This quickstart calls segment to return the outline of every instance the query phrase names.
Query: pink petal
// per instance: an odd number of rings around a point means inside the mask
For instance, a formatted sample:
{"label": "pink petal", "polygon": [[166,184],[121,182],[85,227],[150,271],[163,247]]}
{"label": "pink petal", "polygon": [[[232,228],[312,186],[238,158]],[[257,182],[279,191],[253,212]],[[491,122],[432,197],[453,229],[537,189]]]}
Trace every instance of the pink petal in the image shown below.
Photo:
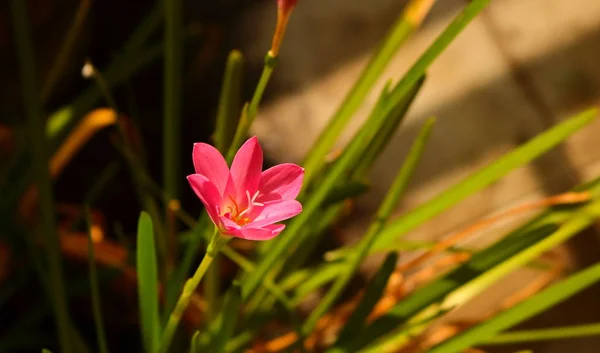
{"label": "pink petal", "polygon": [[232,220],[228,218],[223,216],[219,216],[219,219],[221,223],[221,225],[220,229],[223,234],[234,236],[240,236],[240,230],[242,227],[240,226]]}
{"label": "pink petal", "polygon": [[280,164],[266,170],[262,173],[259,188],[261,194],[256,201],[261,202],[266,202],[276,200],[291,200],[295,199],[301,190],[304,174],[304,169],[296,164],[288,163]]}
{"label": "pink petal", "polygon": [[215,225],[219,225],[219,209],[222,199],[217,187],[205,176],[201,174],[191,174],[187,178],[192,188],[204,205],[211,219]]}
{"label": "pink petal", "polygon": [[218,150],[209,144],[203,143],[195,143],[193,149],[193,162],[196,173],[203,175],[215,185],[222,197],[224,195],[229,176],[229,170],[226,161]]}
{"label": "pink petal", "polygon": [[252,137],[241,146],[233,160],[230,172],[236,191],[236,200],[246,200],[246,190],[252,195],[256,192],[260,181],[263,161],[263,153],[256,137]]}
{"label": "pink petal", "polygon": [[285,225],[279,224],[278,225],[272,224],[274,225],[269,225],[259,228],[247,228],[245,227],[241,229],[240,233],[241,233],[239,237],[250,240],[255,240],[262,241],[271,239],[281,233],[285,227]]}
{"label": "pink petal", "polygon": [[261,213],[247,226],[254,228],[262,227],[285,220],[295,216],[302,211],[302,205],[297,200],[282,200],[280,201],[275,201],[265,204],[265,205]]}

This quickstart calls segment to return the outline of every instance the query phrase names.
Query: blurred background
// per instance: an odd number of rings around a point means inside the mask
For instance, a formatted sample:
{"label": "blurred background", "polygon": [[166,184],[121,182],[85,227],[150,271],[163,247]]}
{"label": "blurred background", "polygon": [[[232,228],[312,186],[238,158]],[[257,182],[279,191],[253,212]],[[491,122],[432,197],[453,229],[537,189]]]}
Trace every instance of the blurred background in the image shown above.
{"label": "blurred background", "polygon": [[[427,200],[469,174],[566,117],[600,101],[600,2],[596,0],[494,0],[432,65],[425,84],[403,126],[371,173],[372,191],[360,199],[339,233],[343,242],[353,242],[362,234],[424,119],[435,115],[439,120],[415,178],[398,214]],[[405,0],[300,0],[291,20],[277,67],[252,132],[258,134],[270,162],[300,161],[367,62],[370,55],[402,9]],[[80,75],[86,59],[103,73],[119,55],[137,26],[155,9],[153,1],[28,0],[36,60],[36,75],[48,115],[70,105],[86,112],[108,104],[95,85]],[[185,175],[192,172],[189,154],[193,142],[210,141],[225,60],[230,49],[238,48],[246,55],[244,98],[252,95],[275,24],[275,8],[272,0],[217,0],[213,1],[185,1],[185,30],[182,93],[183,132],[181,165]],[[600,174],[599,121],[590,126],[536,162],[518,170],[411,233],[411,239],[435,240],[477,219],[519,203],[559,193]],[[35,347],[52,339],[51,333],[38,329],[53,325],[48,307],[30,310],[40,291],[30,273],[18,270],[29,260],[20,256],[11,229],[0,230],[0,350],[26,352],[28,340]],[[109,89],[120,111],[137,125],[151,175],[161,184],[163,60],[158,52]],[[82,147],[54,182],[58,214],[67,226],[82,230],[82,224],[74,215],[101,172],[121,157],[110,141],[111,131],[101,131]],[[9,164],[11,153],[28,140],[23,139],[24,120],[9,4],[3,1],[0,7],[0,167]],[[113,236],[133,234],[140,209],[128,171],[118,166],[95,199],[95,215],[113,230]],[[384,77],[398,79],[465,4],[465,0],[438,1],[420,30],[412,37],[389,66]],[[138,344],[136,297],[123,291],[122,282],[115,282],[105,318],[111,339],[122,342],[123,351],[133,351]],[[598,285],[525,326],[592,322],[600,320],[599,289]],[[578,268],[600,259],[600,229],[591,228],[556,251],[556,257],[568,268]],[[480,300],[456,313],[456,319],[473,320],[513,289],[535,280],[537,275],[523,270],[507,279]],[[535,351],[544,353],[597,352],[600,340],[590,338],[537,345]],[[71,54],[60,75],[48,84],[55,58],[76,16],[83,16]],[[473,247],[487,245],[516,224],[512,221],[480,234],[472,242]],[[66,250],[68,277],[81,276],[77,251]],[[77,321],[89,335],[93,333],[91,314],[83,308],[74,312]],[[194,217],[201,207],[193,193],[183,192],[182,204]],[[377,97],[377,88],[351,125],[357,129]],[[89,308],[88,298],[84,294],[75,298],[74,307]],[[17,280],[24,284],[16,293],[9,290]],[[3,227],[11,214],[2,212]],[[348,130],[339,147],[354,133]],[[160,47],[160,30],[153,42]]]}

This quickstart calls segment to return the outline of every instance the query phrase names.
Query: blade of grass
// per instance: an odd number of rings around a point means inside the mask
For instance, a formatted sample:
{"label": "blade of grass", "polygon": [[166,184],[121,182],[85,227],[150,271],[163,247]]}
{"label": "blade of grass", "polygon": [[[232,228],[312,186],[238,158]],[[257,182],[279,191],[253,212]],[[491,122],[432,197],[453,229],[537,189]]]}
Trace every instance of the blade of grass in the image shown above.
{"label": "blade of grass", "polygon": [[59,238],[56,232],[56,225],[54,215],[54,204],[52,186],[48,166],[48,150],[44,133],[44,122],[36,84],[34,54],[33,45],[31,39],[27,5],[25,1],[10,1],[13,19],[14,31],[23,101],[33,153],[33,169],[39,197],[39,209],[41,216],[41,225],[35,233],[45,237],[46,252],[50,281],[49,287],[54,310],[61,351],[67,353],[74,352],[71,340],[70,321],[63,277]]}
{"label": "blade of grass", "polygon": [[138,274],[138,291],[140,310],[140,320],[142,328],[142,334],[144,347],[147,352],[157,352],[159,345],[160,334],[159,315],[158,286],[157,261],[155,247],[155,242],[152,221],[147,212],[141,212],[138,224],[137,243],[136,267]]}
{"label": "blade of grass", "polygon": [[241,106],[241,91],[243,71],[244,59],[242,53],[236,50],[232,50],[229,54],[223,79],[218,108],[214,136],[215,147],[222,153],[226,153],[232,143],[239,120],[239,114]]}
{"label": "blade of grass", "polygon": [[[165,19],[164,35],[165,39],[163,99],[164,103],[163,120],[163,179],[166,195],[171,199],[178,199],[180,195],[180,187],[182,179],[180,162],[181,156],[181,129],[182,125],[181,118],[182,75],[181,71],[182,65],[182,0],[163,0]],[[167,248],[164,252],[163,264],[168,278],[174,266],[175,248],[176,220],[167,206],[166,211],[166,220]]]}
{"label": "blade of grass", "polygon": [[[393,26],[377,51],[373,56],[350,91],[313,146],[303,164],[306,170],[304,182],[307,186],[319,172],[327,155],[352,116],[360,106],[380,76],[387,65],[407,38],[417,29],[433,4],[434,0],[412,0]],[[407,80],[405,88],[412,88],[416,80],[409,84]],[[423,69],[416,77],[421,77],[425,70]]]}
{"label": "blade of grass", "polygon": [[501,333],[493,337],[482,342],[482,345],[498,345],[522,343],[527,343],[543,341],[554,341],[559,340],[595,336],[600,335],[600,323],[594,323],[592,324],[587,324],[539,329],[516,331]]}
{"label": "blade of grass", "polygon": [[524,301],[486,321],[457,335],[430,349],[427,353],[448,353],[461,352],[465,349],[482,343],[494,336],[495,334],[513,326],[546,310],[578,293],[600,280],[600,264],[596,264],[573,275],[555,285]]}
{"label": "blade of grass", "polygon": [[94,242],[92,238],[92,221],[89,207],[86,204],[85,208],[86,220],[87,220],[88,250],[90,289],[92,301],[92,308],[94,319],[99,353],[108,353],[108,346],[107,344],[102,315],[100,289],[96,266],[94,247]]}
{"label": "blade of grass", "polygon": [[320,317],[327,312],[341,294],[350,280],[354,275],[360,264],[367,255],[371,246],[380,234],[391,214],[394,210],[407,187],[410,180],[416,168],[434,124],[436,120],[430,119],[424,125],[412,146],[399,172],[395,178],[384,200],[381,204],[375,219],[367,231],[365,236],[360,241],[356,255],[347,259],[345,268],[343,272],[339,274],[337,279],[331,288],[306,320],[302,328],[302,332],[305,336],[312,331]]}
{"label": "blade of grass", "polygon": [[[441,278],[436,280],[414,292],[394,307],[385,315],[374,322],[364,330],[362,335],[349,342],[342,343],[341,348],[351,351],[357,350],[402,325],[421,312],[431,309],[441,311],[452,308],[464,302],[511,270],[531,260],[536,255],[571,236],[593,221],[593,217],[588,212],[596,212],[600,201],[582,206],[565,206],[549,210],[537,217],[488,248],[477,253],[466,263]],[[600,179],[574,189],[579,192],[587,190],[593,195],[600,194]]]}
{"label": "blade of grass", "polygon": [[[389,224],[372,247],[372,252],[383,250],[392,245],[394,241],[415,228],[461,201],[486,187],[515,169],[522,166],[543,154],[594,120],[597,115],[597,109],[589,109],[563,122],[540,134],[523,145],[506,154],[502,157],[451,187],[434,198],[405,215]],[[355,249],[348,249],[347,254],[351,253]]]}
{"label": "blade of grass", "polygon": [[201,335],[199,331],[196,331],[193,336],[192,335],[191,342],[190,353],[200,353],[202,352],[200,340]]}
{"label": "blade of grass", "polygon": [[363,297],[346,322],[345,326],[340,333],[336,342],[343,342],[349,339],[358,332],[361,332],[366,323],[366,319],[382,296],[387,285],[389,277],[391,276],[395,269],[398,258],[398,253],[389,253],[383,263],[366,288]]}

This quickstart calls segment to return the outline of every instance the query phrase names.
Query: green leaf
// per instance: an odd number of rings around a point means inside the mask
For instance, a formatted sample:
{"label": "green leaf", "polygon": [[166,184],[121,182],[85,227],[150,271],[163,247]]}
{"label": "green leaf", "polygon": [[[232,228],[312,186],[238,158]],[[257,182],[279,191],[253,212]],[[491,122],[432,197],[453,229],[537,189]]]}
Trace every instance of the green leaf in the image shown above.
{"label": "green leaf", "polygon": [[[470,260],[449,273],[417,290],[364,330],[362,335],[349,342],[343,342],[342,347],[347,351],[355,351],[373,342],[425,312],[440,312],[448,310],[469,300],[472,296],[498,280],[515,268],[525,264],[536,256],[573,235],[591,223],[598,214],[599,200],[592,204],[554,208],[542,214],[486,249],[474,254]],[[581,191],[588,190],[595,196],[600,192],[600,179],[575,190]]]}
{"label": "green leaf", "polygon": [[334,188],[331,192],[327,197],[323,203],[323,209],[343,201],[349,198],[355,198],[367,192],[370,187],[368,183],[360,181],[351,181]]}
{"label": "green leaf", "polygon": [[142,329],[142,336],[145,349],[148,352],[156,352],[159,347],[160,331],[157,264],[154,235],[152,221],[148,213],[142,212],[138,221],[137,243],[136,266],[138,274],[138,291],[140,310],[140,318]]}
{"label": "green leaf", "polygon": [[515,331],[500,334],[486,340],[481,344],[488,345],[497,345],[534,342],[543,341],[551,341],[574,338],[595,336],[600,335],[600,323],[592,323],[594,324],[589,324],[550,328],[529,330]]}
{"label": "green leaf", "polygon": [[239,120],[241,105],[241,91],[243,71],[244,59],[242,53],[236,50],[232,50],[228,57],[222,84],[214,134],[215,147],[224,154],[228,151],[229,147],[232,143]]}
{"label": "green leaf", "polygon": [[368,285],[361,300],[348,319],[344,327],[338,337],[337,342],[342,342],[347,341],[363,329],[366,323],[366,319],[382,296],[386,287],[389,277],[391,276],[395,269],[398,258],[398,253],[389,253],[380,268]]}
{"label": "green leaf", "polygon": [[530,298],[470,329],[457,335],[430,349],[428,353],[456,353],[461,352],[465,349],[482,343],[494,336],[495,334],[513,326],[546,310],[578,293],[600,280],[600,263],[581,271],[575,274]]}
{"label": "green leaf", "polygon": [[192,335],[191,342],[190,353],[202,353],[201,335],[199,331],[196,331],[193,336]]}
{"label": "green leaf", "polygon": [[393,182],[385,198],[381,204],[374,220],[367,231],[365,236],[360,241],[356,255],[347,259],[345,268],[343,272],[339,274],[331,289],[327,293],[307,319],[302,328],[303,334],[307,335],[313,330],[319,318],[328,311],[335,301],[341,294],[350,280],[354,275],[360,264],[367,255],[370,248],[380,234],[382,229],[404,193],[420,159],[426,143],[434,124],[435,120],[429,119],[424,125],[412,146],[401,168]]}
{"label": "green leaf", "polygon": [[101,302],[100,287],[98,279],[95,257],[94,244],[92,237],[91,227],[92,223],[89,207],[86,205],[85,210],[88,228],[87,234],[88,236],[88,249],[89,269],[90,287],[94,320],[98,345],[98,351],[101,353],[108,353],[108,346],[104,329],[104,325],[102,315]]}
{"label": "green leaf", "polygon": [[398,238],[468,197],[483,189],[515,169],[522,166],[538,157],[549,150],[592,121],[597,115],[597,109],[589,109],[561,123],[532,139],[520,147],[508,153],[499,159],[443,192],[433,199],[391,223],[386,227],[372,248],[372,252],[382,250],[389,246]]}

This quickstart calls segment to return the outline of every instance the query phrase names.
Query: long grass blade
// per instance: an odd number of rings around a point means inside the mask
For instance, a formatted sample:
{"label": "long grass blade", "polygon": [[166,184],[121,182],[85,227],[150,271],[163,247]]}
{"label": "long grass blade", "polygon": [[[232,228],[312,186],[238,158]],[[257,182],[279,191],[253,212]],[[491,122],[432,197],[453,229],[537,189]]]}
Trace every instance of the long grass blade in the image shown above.
{"label": "long grass blade", "polygon": [[229,54],[222,83],[215,128],[214,137],[215,147],[224,154],[228,151],[229,147],[232,143],[239,120],[241,106],[241,93],[244,59],[242,53],[236,50],[232,50]]}
{"label": "long grass blade", "polygon": [[491,184],[515,169],[522,166],[543,154],[594,120],[597,115],[597,109],[589,109],[561,123],[539,135],[518,148],[508,153],[499,159],[458,183],[428,202],[389,224],[373,246],[372,251],[382,250],[406,233],[447,209]]}
{"label": "long grass blade", "polygon": [[137,241],[136,266],[138,274],[138,291],[140,310],[140,317],[144,347],[147,352],[156,352],[159,346],[160,330],[158,291],[158,277],[157,262],[155,246],[155,240],[152,221],[148,213],[142,212],[139,219],[138,226]]}
{"label": "long grass blade", "polygon": [[47,141],[44,134],[44,123],[39,94],[36,83],[34,50],[31,36],[27,5],[26,1],[11,1],[10,3],[13,20],[16,49],[19,66],[23,100],[23,104],[26,116],[30,142],[33,150],[33,171],[39,195],[39,209],[41,217],[41,226],[36,230],[36,234],[44,237],[50,276],[49,292],[51,296],[59,339],[61,352],[70,353],[74,351],[71,339],[70,320],[63,276],[59,237],[56,231],[56,224],[54,216],[54,203],[52,186],[48,164],[49,158],[48,154]]}
{"label": "long grass blade", "polygon": [[600,335],[600,323],[594,323],[592,324],[587,324],[539,329],[516,331],[508,332],[499,334],[489,339],[485,340],[482,344],[487,345],[498,345],[547,341],[554,341],[558,340],[596,336]]}
{"label": "long grass blade", "polygon": [[[316,141],[303,164],[306,169],[305,183],[309,184],[322,167],[326,156],[353,115],[360,106],[390,61],[404,42],[419,26],[433,4],[434,0],[412,0],[393,26],[379,48],[363,71],[360,77],[347,95],[337,111]],[[415,81],[407,85],[407,89],[414,86]],[[422,76],[424,70],[416,76]]]}
{"label": "long grass blade", "polygon": [[428,353],[456,353],[461,352],[465,349],[482,343],[494,336],[495,334],[513,326],[546,310],[585,289],[600,280],[600,264],[596,264],[575,274],[555,285],[524,301],[488,320],[476,326],[445,341],[429,350]]}
{"label": "long grass blade", "polygon": [[338,337],[337,342],[343,342],[351,339],[353,335],[362,330],[366,323],[367,318],[383,294],[389,278],[391,276],[395,269],[399,254],[390,252],[383,263],[368,285],[362,298],[355,310],[352,312],[345,325]]}

